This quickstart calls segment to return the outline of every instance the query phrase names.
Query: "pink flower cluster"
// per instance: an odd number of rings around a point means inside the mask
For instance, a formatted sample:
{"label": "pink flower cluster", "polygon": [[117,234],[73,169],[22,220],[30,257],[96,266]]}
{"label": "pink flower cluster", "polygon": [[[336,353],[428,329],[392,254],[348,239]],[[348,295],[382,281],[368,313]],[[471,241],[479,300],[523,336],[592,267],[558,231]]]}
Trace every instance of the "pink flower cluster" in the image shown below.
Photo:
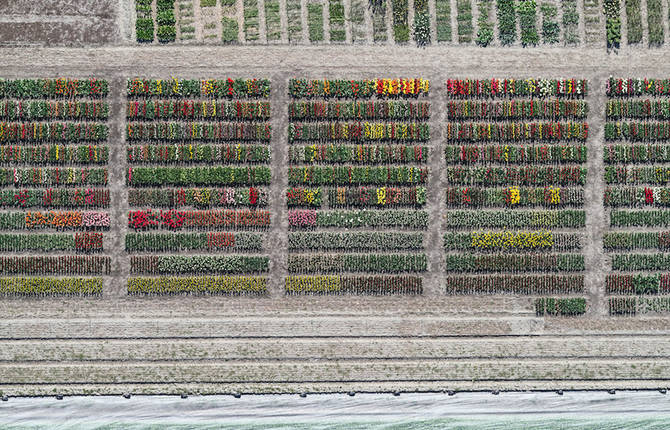
{"label": "pink flower cluster", "polygon": [[312,209],[297,209],[295,210],[290,210],[288,214],[289,224],[290,226],[307,227],[312,227],[316,225],[317,215],[317,211]]}
{"label": "pink flower cluster", "polygon": [[110,217],[109,213],[105,212],[92,211],[82,212],[82,224],[87,227],[110,227]]}

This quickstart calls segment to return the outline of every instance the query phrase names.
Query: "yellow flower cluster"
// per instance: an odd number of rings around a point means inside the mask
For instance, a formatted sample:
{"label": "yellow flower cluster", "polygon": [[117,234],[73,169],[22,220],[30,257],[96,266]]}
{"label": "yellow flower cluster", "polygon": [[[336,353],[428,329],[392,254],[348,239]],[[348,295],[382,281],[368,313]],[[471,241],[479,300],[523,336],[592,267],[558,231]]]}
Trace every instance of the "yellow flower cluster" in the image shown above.
{"label": "yellow flower cluster", "polygon": [[[382,87],[382,94],[385,95],[411,94],[423,92],[427,94],[429,91],[429,80],[423,79],[418,80],[410,79],[381,79]],[[418,86],[418,92],[417,89],[417,84]]]}
{"label": "yellow flower cluster", "polygon": [[510,204],[512,205],[519,204],[520,202],[520,192],[519,187],[511,187],[509,191],[510,191]]}
{"label": "yellow flower cluster", "polygon": [[340,290],[340,278],[337,276],[288,276],[285,281],[285,291],[290,294],[319,293],[326,293],[335,292]]}
{"label": "yellow flower cluster", "polygon": [[386,188],[384,187],[380,188],[377,188],[376,192],[377,194],[377,203],[381,205],[385,204],[386,202]]}
{"label": "yellow flower cluster", "polygon": [[12,277],[8,278],[0,278],[0,295],[13,296],[51,296],[74,295],[98,295],[102,294],[103,283],[102,278],[53,278],[31,277]]}
{"label": "yellow flower cluster", "polygon": [[148,294],[163,295],[189,293],[192,294],[253,294],[258,295],[267,293],[267,279],[264,277],[250,276],[225,276],[221,277],[172,277],[150,278],[129,278],[127,286],[128,294]]}
{"label": "yellow flower cluster", "polygon": [[560,204],[560,187],[556,187],[550,186],[548,190],[549,190],[550,196],[550,203],[556,205]]}
{"label": "yellow flower cluster", "polygon": [[502,232],[475,232],[471,234],[471,247],[478,249],[490,249],[494,248],[509,249],[526,249],[549,248],[553,246],[554,242],[552,233],[548,231],[543,231],[529,232],[523,231],[515,232],[506,231]]}

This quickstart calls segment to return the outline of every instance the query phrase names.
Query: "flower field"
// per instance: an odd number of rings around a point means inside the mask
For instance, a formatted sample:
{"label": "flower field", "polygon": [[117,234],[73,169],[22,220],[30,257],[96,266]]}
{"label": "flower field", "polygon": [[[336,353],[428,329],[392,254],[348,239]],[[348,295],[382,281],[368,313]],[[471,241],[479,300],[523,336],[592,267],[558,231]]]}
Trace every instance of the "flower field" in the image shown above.
{"label": "flower field", "polygon": [[[296,0],[287,0],[283,9],[277,0],[265,0],[263,4],[256,0],[135,0],[135,40],[140,43],[169,43],[270,44],[284,43],[297,44],[387,44],[424,46],[439,44],[501,48],[515,46],[525,47],[600,46],[616,51],[624,44],[629,46],[662,47],[668,38],[663,23],[668,20],[662,0],[585,0],[581,2],[573,0],[436,0],[433,9],[426,0],[417,0],[411,5],[408,0],[330,0],[323,4],[303,4]],[[286,21],[286,28],[282,28],[281,21]]]}
{"label": "flower field", "polygon": [[668,173],[665,152],[670,140],[666,130],[669,81],[660,79],[611,78],[607,82],[606,92],[608,97],[605,112],[607,119],[603,154],[605,165],[604,179],[606,184],[604,204],[609,216],[609,230],[603,234],[603,245],[611,264],[611,273],[606,276],[605,287],[609,300],[609,309],[611,315],[626,315],[650,312],[667,312],[667,296],[670,295],[670,256],[667,243],[669,239],[667,206],[668,192],[666,186]]}
{"label": "flower field", "polygon": [[111,257],[105,254],[106,234],[110,227],[110,193],[108,187],[108,167],[110,148],[108,143],[109,127],[108,82],[90,77],[86,79],[36,79],[0,80],[0,211],[0,248],[4,253],[0,260],[0,296],[19,296],[102,295],[103,277],[110,275],[112,264]]}
{"label": "flower field", "polygon": [[[446,199],[444,245],[447,294],[505,294],[538,296],[557,295],[579,296],[584,294],[585,262],[582,253],[586,215],[584,209],[589,107],[584,98],[588,92],[588,81],[576,79],[492,79],[488,80],[450,79],[445,84],[448,93],[445,156]],[[585,299],[578,297],[541,297],[536,300],[537,315],[579,315],[586,311]]]}
{"label": "flower field", "polygon": [[[265,242],[271,219],[267,204],[271,177],[269,80],[260,79],[188,80],[131,79],[127,81],[126,130],[126,181],[129,206],[125,247],[130,256],[130,277],[127,284],[128,294],[138,295],[207,294],[266,294],[269,257],[265,253]],[[138,275],[158,275],[154,278],[136,277]]]}
{"label": "flower field", "polygon": [[428,227],[428,215],[424,208],[426,204],[426,185],[429,173],[427,164],[431,149],[429,128],[430,104],[426,101],[430,88],[429,81],[421,79],[330,80],[311,80],[292,79],[289,83],[289,155],[287,201],[289,212],[288,253],[288,270],[290,275],[285,282],[285,294],[355,294],[372,295],[423,294],[421,273],[428,271],[424,232]]}

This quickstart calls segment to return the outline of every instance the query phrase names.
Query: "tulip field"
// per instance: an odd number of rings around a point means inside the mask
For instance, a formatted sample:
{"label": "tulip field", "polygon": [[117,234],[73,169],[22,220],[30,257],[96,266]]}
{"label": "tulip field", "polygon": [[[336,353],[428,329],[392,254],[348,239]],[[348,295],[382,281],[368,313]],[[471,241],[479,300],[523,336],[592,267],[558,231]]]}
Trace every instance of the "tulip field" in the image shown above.
{"label": "tulip field", "polygon": [[98,295],[102,293],[103,278],[111,273],[111,258],[106,250],[106,232],[110,229],[108,173],[110,147],[108,140],[109,130],[108,81],[93,78],[81,79],[34,79],[0,80],[0,225],[0,276],[0,296],[41,297],[68,295]]}
{"label": "tulip field", "polygon": [[[585,194],[589,105],[584,99],[588,92],[588,81],[579,79],[492,79],[488,80],[450,79],[445,83],[448,96],[445,141],[446,231],[443,237],[446,269],[446,293],[456,295],[470,294],[559,295],[584,295],[584,231],[586,215],[583,209]],[[541,298],[537,307],[537,315],[556,314],[576,315],[586,312],[586,306],[562,306],[573,299]]]}
{"label": "tulip field", "polygon": [[129,206],[125,250],[130,256],[130,276],[127,286],[128,295],[213,294],[252,295],[265,294],[269,264],[266,248],[266,239],[271,220],[268,204],[268,187],[271,181],[270,166],[270,81],[263,79],[188,80],[184,79],[135,79],[127,80],[126,131],[126,181]]}
{"label": "tulip field", "polygon": [[611,271],[606,278],[606,292],[609,297],[609,310],[611,315],[632,314],[669,310],[667,297],[670,293],[670,258],[668,242],[670,238],[668,214],[668,158],[665,153],[670,149],[670,137],[667,132],[670,100],[670,81],[665,79],[639,78],[610,78],[607,83],[606,91],[607,95],[604,153],[605,166],[604,179],[606,184],[604,203],[609,215],[609,230],[604,233],[603,246],[610,259]]}
{"label": "tulip field", "polygon": [[288,238],[288,277],[285,282],[285,294],[367,294],[371,295],[422,294],[422,274],[428,266],[425,250],[425,231],[428,225],[428,216],[424,208],[426,203],[426,185],[429,173],[427,162],[430,155],[430,103],[426,101],[430,90],[429,80],[411,79],[336,80],[315,80],[293,79],[289,82],[289,116],[288,135],[289,155],[287,200],[289,225]]}

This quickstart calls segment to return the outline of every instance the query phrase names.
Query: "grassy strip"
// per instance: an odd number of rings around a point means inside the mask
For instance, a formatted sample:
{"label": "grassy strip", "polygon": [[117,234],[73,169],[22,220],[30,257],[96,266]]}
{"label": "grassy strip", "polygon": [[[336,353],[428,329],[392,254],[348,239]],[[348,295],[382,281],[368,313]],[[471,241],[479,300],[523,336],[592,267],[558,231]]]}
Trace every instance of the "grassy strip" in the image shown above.
{"label": "grassy strip", "polygon": [[451,11],[450,0],[435,0],[436,12],[437,42],[449,42],[452,40],[451,17],[450,19]]}
{"label": "grassy strip", "polygon": [[414,38],[418,46],[424,46],[430,44],[431,39],[430,30],[430,20],[427,0],[415,0],[414,5],[415,9],[414,22]]}
{"label": "grassy strip", "polygon": [[536,45],[539,41],[539,36],[536,27],[536,17],[537,9],[535,0],[524,0],[519,3],[518,9],[521,31],[521,41],[523,46]]}
{"label": "grassy strip", "polygon": [[279,2],[278,0],[265,0],[266,29],[267,41],[275,41],[280,40],[281,36],[280,11]]}
{"label": "grassy strip", "polygon": [[313,3],[308,5],[308,20],[309,38],[310,42],[318,42],[324,40],[323,17],[323,7],[321,4]]}
{"label": "grassy strip", "polygon": [[345,19],[343,2],[340,0],[329,0],[329,11],[330,33],[330,42],[344,42],[346,39],[346,34],[344,24]]}
{"label": "grassy strip", "polygon": [[259,36],[259,15],[258,4],[257,0],[244,0],[243,5],[245,41],[254,41],[258,40]]}
{"label": "grassy strip", "polygon": [[517,38],[516,27],[516,13],[514,0],[497,0],[497,13],[499,28],[499,37],[500,43],[504,46],[514,44]]}
{"label": "grassy strip", "polygon": [[479,0],[478,5],[479,16],[478,21],[478,29],[476,42],[479,46],[486,47],[491,43],[494,37],[494,24],[490,20],[490,15],[492,0]]}
{"label": "grassy strip", "polygon": [[641,0],[626,0],[625,7],[626,5],[627,25],[628,44],[634,44],[642,42],[642,36],[643,30],[642,30],[641,5]]}
{"label": "grassy strip", "polygon": [[653,46],[661,46],[664,42],[664,33],[662,21],[662,0],[647,0],[647,14],[649,33],[649,44]]}
{"label": "grassy strip", "polygon": [[557,15],[557,8],[554,4],[548,3],[543,3],[540,8],[542,16],[542,39],[544,43],[549,44],[559,43],[560,29],[558,22],[556,21]]}
{"label": "grassy strip", "polygon": [[539,316],[549,315],[562,316],[574,316],[584,314],[586,311],[586,299],[582,298],[538,298],[535,302],[536,315]]}
{"label": "grassy strip", "polygon": [[302,34],[301,11],[301,2],[298,0],[287,0],[286,6],[287,8],[288,37],[289,43],[294,43],[302,41]]}
{"label": "grassy strip", "polygon": [[352,42],[362,41],[365,42],[366,40],[365,13],[365,5],[366,5],[364,0],[352,0],[350,10],[350,20],[352,24]]}
{"label": "grassy strip", "polygon": [[408,0],[392,0],[393,26],[394,40],[398,43],[406,43],[409,39],[408,10]]}
{"label": "grassy strip", "polygon": [[373,36],[374,42],[385,42],[387,39],[386,14],[386,2],[382,2],[379,6],[372,9]]}
{"label": "grassy strip", "polygon": [[222,43],[233,43],[238,42],[239,38],[239,28],[237,19],[228,17],[222,17]]}
{"label": "grassy strip", "polygon": [[566,45],[574,45],[579,44],[580,40],[578,27],[579,23],[579,15],[577,9],[577,0],[562,0],[563,13],[563,17],[562,21],[564,30],[564,41]]}
{"label": "grassy strip", "polygon": [[606,18],[607,48],[618,48],[621,40],[621,28],[620,5],[620,0],[604,0],[604,13]]}
{"label": "grassy strip", "polygon": [[470,43],[472,40],[473,30],[471,0],[457,0],[457,23],[458,39],[459,43]]}

